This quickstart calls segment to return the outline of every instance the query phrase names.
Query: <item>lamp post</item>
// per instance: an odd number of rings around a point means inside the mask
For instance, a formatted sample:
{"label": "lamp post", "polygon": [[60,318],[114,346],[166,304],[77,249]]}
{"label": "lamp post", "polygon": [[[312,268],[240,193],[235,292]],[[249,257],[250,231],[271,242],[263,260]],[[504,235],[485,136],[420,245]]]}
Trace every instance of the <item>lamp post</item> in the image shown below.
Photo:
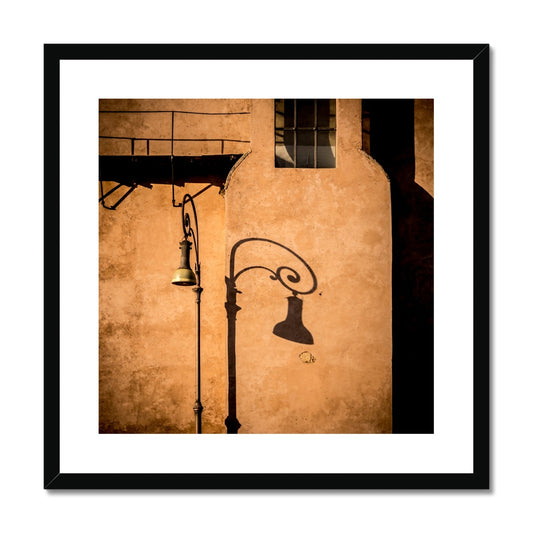
{"label": "lamp post", "polygon": [[[262,238],[246,238],[233,245],[230,258],[230,276],[226,278],[227,297],[226,304],[228,327],[228,416],[225,421],[228,433],[237,433],[240,426],[236,411],[235,326],[237,313],[241,308],[237,305],[236,296],[239,292],[236,287],[236,282],[240,275],[249,270],[260,269],[268,271],[271,279],[279,282],[293,294],[288,297],[288,310],[286,319],[274,326],[273,334],[291,341],[306,344],[313,344],[313,337],[302,322],[302,311],[303,301],[297,296],[313,293],[317,287],[317,279],[312,269],[302,258],[289,248],[273,240]],[[201,402],[200,336],[200,299],[202,291],[200,273],[198,227],[196,209],[192,196],[186,193],[181,204],[181,214],[183,238],[180,244],[181,257],[179,266],[174,273],[171,284],[182,286],[192,286],[196,296],[196,400],[193,407],[196,423],[196,433],[201,434],[201,416],[203,409]],[[235,255],[238,248],[243,244],[251,241],[262,242],[277,246],[292,254],[307,270],[312,282],[311,287],[305,290],[295,288],[302,280],[300,274],[290,266],[280,266],[275,271],[263,265],[247,266],[235,274]],[[190,248],[194,246],[195,256],[194,272],[190,265]],[[190,215],[185,211],[187,204],[190,204],[194,222],[194,229],[191,223]]]}
{"label": "lamp post", "polygon": [[[181,257],[179,266],[174,273],[172,280],[172,284],[180,286],[193,286],[193,290],[196,294],[196,399],[193,408],[195,414],[196,428],[196,433],[201,434],[201,416],[203,409],[201,402],[200,329],[200,304],[202,291],[200,273],[199,250],[198,226],[196,210],[193,199],[190,194],[185,194],[181,204],[181,217],[183,233],[183,238],[180,244]],[[189,259],[190,250],[194,245],[195,257],[194,273],[191,268]],[[185,210],[187,204],[190,204],[194,220],[194,230],[191,224],[191,220],[189,214]],[[192,243],[188,239],[192,238]]]}

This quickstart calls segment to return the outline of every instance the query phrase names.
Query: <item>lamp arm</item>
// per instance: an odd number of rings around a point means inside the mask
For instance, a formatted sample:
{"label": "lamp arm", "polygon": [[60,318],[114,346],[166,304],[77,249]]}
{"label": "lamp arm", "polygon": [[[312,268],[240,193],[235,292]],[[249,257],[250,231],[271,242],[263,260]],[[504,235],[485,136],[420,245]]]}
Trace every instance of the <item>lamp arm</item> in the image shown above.
{"label": "lamp arm", "polygon": [[[182,201],[182,226],[184,237],[191,237],[193,241],[195,253],[195,272],[198,278],[198,285],[200,285],[200,274],[199,251],[198,223],[196,209],[192,196],[189,194],[185,194]],[[189,213],[185,212],[185,208],[188,203],[190,204],[192,211],[194,222],[194,229],[191,223],[191,219]]]}

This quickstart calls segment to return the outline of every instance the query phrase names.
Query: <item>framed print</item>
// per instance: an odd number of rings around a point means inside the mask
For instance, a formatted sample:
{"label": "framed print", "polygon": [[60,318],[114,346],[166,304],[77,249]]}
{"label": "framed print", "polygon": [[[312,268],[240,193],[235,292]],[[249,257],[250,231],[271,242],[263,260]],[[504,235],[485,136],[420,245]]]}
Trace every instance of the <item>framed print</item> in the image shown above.
{"label": "framed print", "polygon": [[489,489],[489,45],[84,45],[52,44],[44,46],[45,149],[45,303],[44,488],[52,489]]}

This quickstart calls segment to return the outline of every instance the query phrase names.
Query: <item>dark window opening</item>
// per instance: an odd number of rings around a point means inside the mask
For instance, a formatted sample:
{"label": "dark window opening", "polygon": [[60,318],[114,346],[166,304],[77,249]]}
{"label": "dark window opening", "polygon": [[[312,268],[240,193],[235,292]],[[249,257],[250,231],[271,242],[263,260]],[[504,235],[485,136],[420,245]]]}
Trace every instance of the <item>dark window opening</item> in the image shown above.
{"label": "dark window opening", "polygon": [[275,166],[279,168],[335,168],[336,164],[336,101],[328,99],[276,99],[275,104]]}

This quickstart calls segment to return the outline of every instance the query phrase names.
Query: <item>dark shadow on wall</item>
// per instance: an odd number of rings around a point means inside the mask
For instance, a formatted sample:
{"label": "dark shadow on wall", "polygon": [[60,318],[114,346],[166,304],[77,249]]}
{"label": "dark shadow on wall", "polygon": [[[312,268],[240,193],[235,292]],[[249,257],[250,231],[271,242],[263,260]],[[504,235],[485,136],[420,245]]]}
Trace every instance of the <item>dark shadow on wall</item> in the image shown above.
{"label": "dark shadow on wall", "polygon": [[433,433],[434,429],[433,268],[433,235],[434,221],[432,196],[415,182],[414,119],[414,99],[392,100],[363,100],[363,147],[384,169],[390,180],[392,217],[393,263],[392,270],[393,330],[393,433]]}
{"label": "dark shadow on wall", "polygon": [[[242,309],[237,304],[237,294],[241,293],[236,286],[237,279],[244,273],[250,270],[257,269],[265,270],[270,273],[270,279],[277,281],[292,293],[288,298],[288,311],[286,319],[274,326],[273,334],[290,341],[307,344],[313,344],[313,338],[311,333],[303,324],[302,318],[303,302],[298,296],[309,294],[315,291],[317,287],[317,279],[311,267],[297,254],[287,247],[273,240],[262,238],[247,238],[239,241],[232,247],[230,258],[230,271],[229,276],[225,278],[227,292],[225,305],[227,313],[228,331],[227,339],[228,355],[228,415],[225,421],[228,434],[236,434],[241,426],[237,418],[237,408],[236,351],[236,328],[237,312]],[[307,276],[302,277],[302,273],[289,266],[279,266],[274,270],[266,266],[260,265],[247,266],[235,274],[235,264],[236,252],[241,245],[250,242],[261,242],[274,245],[290,253],[305,269]],[[308,283],[310,278],[312,283],[310,289]],[[302,281],[305,287],[299,285]]]}

